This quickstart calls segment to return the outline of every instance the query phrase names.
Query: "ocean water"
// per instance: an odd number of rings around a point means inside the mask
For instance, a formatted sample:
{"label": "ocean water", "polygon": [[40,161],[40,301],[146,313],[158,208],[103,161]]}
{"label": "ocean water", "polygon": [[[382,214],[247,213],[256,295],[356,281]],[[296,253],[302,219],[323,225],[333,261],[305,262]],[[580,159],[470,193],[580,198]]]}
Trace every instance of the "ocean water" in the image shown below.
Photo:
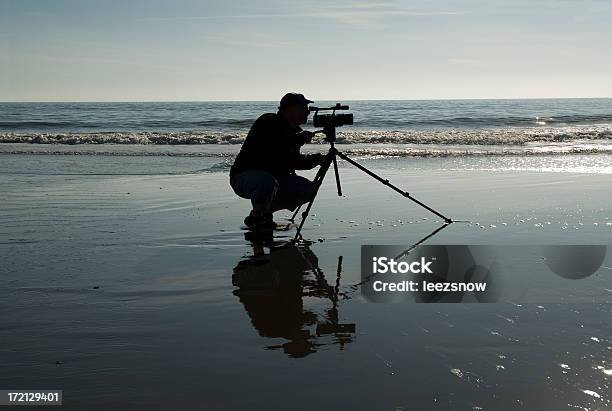
{"label": "ocean water", "polygon": [[[545,142],[573,144],[574,150],[609,152],[612,135],[612,99],[535,99],[531,100],[434,100],[412,101],[341,101],[349,105],[355,119],[355,125],[340,127],[338,142],[349,144],[363,143],[374,144],[414,144],[520,146]],[[127,103],[0,103],[0,143],[49,143],[72,144],[88,143],[155,144],[166,145],[241,144],[252,123],[261,113],[276,111],[277,102],[159,102]],[[316,102],[319,107],[334,105],[331,101]]]}
{"label": "ocean water", "polygon": [[[355,120],[354,125],[339,127],[337,142],[344,152],[361,161],[377,161],[379,168],[505,170],[602,173],[612,173],[612,99],[536,99],[530,100],[349,101],[341,102],[349,105]],[[276,111],[277,102],[161,102],[127,103],[0,103],[0,154],[15,154],[94,155],[103,159],[79,162],[84,170],[70,170],[62,165],[61,170],[40,169],[36,159],[28,160],[24,172],[51,173],[78,172],[105,174],[118,172],[109,156],[129,156],[150,158],[132,162],[135,166],[119,172],[126,174],[163,174],[209,172],[227,172],[252,123],[260,114]],[[328,147],[320,136],[303,148],[303,152],[324,152]],[[11,163],[27,161],[4,156],[4,168],[15,169]],[[319,107],[332,106],[334,101],[316,102]],[[313,130],[312,117],[304,128]],[[151,157],[163,157],[167,160],[152,161]],[[57,160],[56,164],[61,165],[66,160]],[[169,160],[178,156],[185,160]]]}

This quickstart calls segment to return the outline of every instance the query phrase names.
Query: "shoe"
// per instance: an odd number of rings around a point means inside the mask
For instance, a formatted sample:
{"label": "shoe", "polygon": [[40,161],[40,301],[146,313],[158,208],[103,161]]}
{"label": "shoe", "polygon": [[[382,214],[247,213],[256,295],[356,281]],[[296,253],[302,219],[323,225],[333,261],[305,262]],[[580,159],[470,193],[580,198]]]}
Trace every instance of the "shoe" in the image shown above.
{"label": "shoe", "polygon": [[260,215],[255,215],[251,214],[247,216],[244,220],[244,224],[251,230],[258,231],[271,231],[274,229],[275,225],[273,221],[272,213]]}

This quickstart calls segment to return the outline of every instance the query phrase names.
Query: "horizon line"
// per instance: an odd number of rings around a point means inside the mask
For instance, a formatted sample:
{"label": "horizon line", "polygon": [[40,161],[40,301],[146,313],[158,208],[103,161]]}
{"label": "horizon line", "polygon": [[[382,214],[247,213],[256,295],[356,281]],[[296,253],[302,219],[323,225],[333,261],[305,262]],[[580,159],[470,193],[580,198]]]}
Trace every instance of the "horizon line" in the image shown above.
{"label": "horizon line", "polygon": [[[217,100],[20,100],[6,101],[0,100],[0,104],[13,103],[194,103],[251,102],[255,103],[260,102],[273,102],[277,103],[280,100],[247,100],[225,99]],[[387,99],[383,98],[363,99],[364,98],[356,99],[320,99],[314,101],[459,101],[482,100],[551,100],[574,99],[612,99],[612,96],[604,96],[590,97],[501,97],[489,98],[485,97],[471,98],[429,98]]]}

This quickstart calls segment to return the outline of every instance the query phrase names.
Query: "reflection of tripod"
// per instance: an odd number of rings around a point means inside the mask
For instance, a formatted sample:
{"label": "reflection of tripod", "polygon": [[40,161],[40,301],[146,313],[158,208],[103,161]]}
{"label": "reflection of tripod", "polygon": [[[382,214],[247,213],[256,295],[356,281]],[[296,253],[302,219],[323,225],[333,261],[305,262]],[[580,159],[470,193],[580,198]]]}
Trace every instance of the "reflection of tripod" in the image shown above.
{"label": "reflection of tripod", "polygon": [[[403,251],[394,258],[394,260],[399,261],[411,252],[417,247],[440,232],[450,224],[449,222],[446,222],[440,226],[430,233],[413,244],[408,248]],[[378,273],[374,273],[362,279],[362,281],[358,283],[351,286],[352,290],[356,290],[358,286],[362,286],[367,283],[371,281]]]}
{"label": "reflection of tripod", "polygon": [[[302,218],[293,241],[297,242],[301,235],[302,228],[312,206],[319,189],[330,166],[333,162],[338,195],[342,197],[342,192],[336,156],[346,161],[385,185],[433,213],[443,219],[448,224],[454,221],[428,206],[413,197],[407,192],[402,190],[385,179],[374,173],[356,162],[343,153],[336,149],[334,143],[336,139],[336,129],[334,125],[330,125],[323,128],[322,132],[326,135],[325,139],[331,146],[322,164],[313,181],[315,184],[315,188],[306,209],[302,214]],[[300,208],[298,207],[290,220],[293,222]]]}

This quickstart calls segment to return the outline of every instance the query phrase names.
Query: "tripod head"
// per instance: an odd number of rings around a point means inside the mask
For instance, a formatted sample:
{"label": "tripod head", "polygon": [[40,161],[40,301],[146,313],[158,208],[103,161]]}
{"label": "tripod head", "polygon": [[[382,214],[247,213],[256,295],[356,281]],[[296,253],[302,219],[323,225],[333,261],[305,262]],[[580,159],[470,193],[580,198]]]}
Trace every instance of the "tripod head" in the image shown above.
{"label": "tripod head", "polygon": [[[313,106],[308,107],[309,112],[314,112],[313,121],[314,127],[323,127],[322,131],[326,137],[326,141],[333,143],[336,139],[336,128],[345,125],[353,125],[353,113],[337,114],[336,111],[343,110],[349,110],[349,106],[336,103],[336,106],[321,108]],[[320,114],[319,111],[332,111],[332,114]]]}

